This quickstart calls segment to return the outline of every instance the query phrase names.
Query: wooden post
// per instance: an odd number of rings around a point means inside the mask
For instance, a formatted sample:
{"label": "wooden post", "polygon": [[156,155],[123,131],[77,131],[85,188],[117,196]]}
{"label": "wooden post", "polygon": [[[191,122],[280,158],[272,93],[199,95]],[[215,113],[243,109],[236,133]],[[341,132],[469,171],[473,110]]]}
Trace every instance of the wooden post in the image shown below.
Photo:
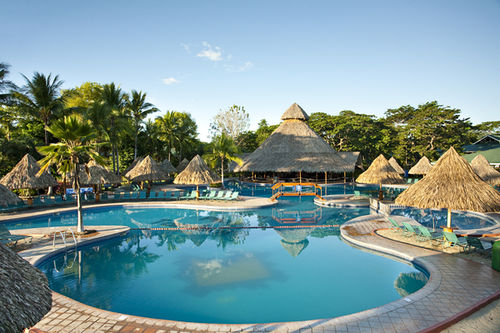
{"label": "wooden post", "polygon": [[301,171],[299,171],[299,183],[302,183]]}
{"label": "wooden post", "polygon": [[346,173],[344,170],[344,183],[346,183]]}

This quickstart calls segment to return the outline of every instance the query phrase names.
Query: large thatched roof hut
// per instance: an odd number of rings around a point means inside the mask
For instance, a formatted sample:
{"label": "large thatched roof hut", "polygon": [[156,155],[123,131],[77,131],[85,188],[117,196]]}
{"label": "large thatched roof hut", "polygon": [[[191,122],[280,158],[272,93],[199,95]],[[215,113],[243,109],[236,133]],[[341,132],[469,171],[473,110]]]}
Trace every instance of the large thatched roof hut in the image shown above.
{"label": "large thatched roof hut", "polygon": [[429,173],[421,180],[407,189],[398,196],[395,201],[397,204],[422,208],[445,208],[459,210],[465,210],[481,212],[496,212],[500,211],[500,193],[481,179],[473,170],[469,163],[458,154],[452,146],[437,162]]}
{"label": "large thatched roof hut", "polygon": [[152,157],[148,155],[139,163],[131,170],[124,176],[132,181],[140,182],[164,180],[169,178],[168,174],[166,173],[161,165],[152,159]]}
{"label": "large thatched roof hut", "polygon": [[18,196],[3,185],[0,184],[0,207],[4,207],[18,204],[19,203],[23,201],[18,197]]}
{"label": "large thatched roof hut", "polygon": [[356,167],[363,169],[362,164],[360,152],[354,152],[338,151],[337,154],[339,156],[344,160],[348,167],[348,171],[350,172],[354,172]]}
{"label": "large thatched roof hut", "polygon": [[283,121],[279,126],[255,151],[244,159],[242,164],[234,169],[238,172],[244,171],[251,172],[338,172],[350,171],[349,167],[346,163],[336,152],[333,148],[320,137],[307,125],[306,121],[309,117],[301,107],[295,103],[280,117]]}
{"label": "large thatched roof hut", "polygon": [[470,162],[471,166],[478,176],[484,181],[488,183],[493,186],[500,186],[500,173],[491,166],[486,158],[483,155],[479,154]]}
{"label": "large thatched roof hut", "polygon": [[161,165],[166,173],[172,173],[177,172],[176,168],[174,168],[170,161],[167,159],[165,159],[161,164]]}
{"label": "large thatched roof hut", "polygon": [[402,176],[391,166],[386,158],[381,154],[372,162],[372,163],[366,171],[359,175],[355,182],[361,183],[380,184],[400,184],[404,182]]}
{"label": "large thatched roof hut", "polygon": [[412,175],[426,175],[432,168],[433,167],[429,160],[426,156],[423,156],[409,171],[408,173]]}
{"label": "large thatched roof hut", "polygon": [[45,275],[0,242],[0,332],[22,332],[25,328],[29,328],[35,325],[51,309],[52,303],[52,293],[48,285],[48,281]]}
{"label": "large thatched roof hut", "polygon": [[35,159],[30,154],[26,154],[14,168],[0,180],[0,184],[4,185],[10,189],[40,189],[58,185],[58,184],[54,177],[47,172],[45,172],[39,176],[40,167]]}
{"label": "large thatched roof hut", "polygon": [[143,157],[138,157],[123,171],[122,175],[124,175],[124,176],[138,164],[145,158]]}
{"label": "large thatched roof hut", "polygon": [[81,185],[92,185],[113,184],[117,184],[121,183],[121,177],[111,172],[103,166],[99,165],[94,160],[90,160],[86,165],[79,165],[79,180]]}
{"label": "large thatched roof hut", "polygon": [[213,172],[199,155],[196,155],[189,163],[187,167],[180,173],[176,177],[173,182],[176,184],[190,184],[195,185],[208,184],[217,182],[221,182],[219,176]]}
{"label": "large thatched roof hut", "polygon": [[189,162],[185,157],[178,165],[176,168],[176,171],[179,173],[183,171],[185,169],[189,163]]}
{"label": "large thatched roof hut", "polygon": [[403,168],[402,168],[394,157],[391,157],[388,162],[398,174],[403,174],[405,173]]}

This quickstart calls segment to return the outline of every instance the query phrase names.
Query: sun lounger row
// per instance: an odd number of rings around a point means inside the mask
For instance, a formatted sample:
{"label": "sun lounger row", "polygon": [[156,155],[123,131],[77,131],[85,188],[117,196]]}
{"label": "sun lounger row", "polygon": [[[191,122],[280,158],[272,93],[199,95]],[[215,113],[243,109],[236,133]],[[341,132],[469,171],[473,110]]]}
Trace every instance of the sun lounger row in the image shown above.
{"label": "sun lounger row", "polygon": [[33,241],[31,236],[17,235],[12,235],[10,232],[4,225],[0,224],[0,243],[7,244],[12,244],[16,245],[19,240],[26,240],[29,242]]}
{"label": "sun lounger row", "polygon": [[407,222],[404,222],[400,225],[391,218],[389,217],[388,219],[392,226],[392,229],[400,232],[407,237],[414,237],[419,241],[431,241],[441,242],[444,247],[453,247],[457,246],[465,250],[469,250],[486,251],[492,248],[491,242],[479,239],[478,237],[468,236],[461,237],[452,232],[444,231],[435,231],[420,225],[414,225]]}
{"label": "sun lounger row", "polygon": [[[198,198],[198,199],[203,200],[227,200],[225,201],[237,200],[239,196],[239,192],[235,191],[214,190],[210,190],[210,191],[201,192]],[[190,191],[192,192],[187,192],[185,195],[180,197],[181,201],[183,199],[189,200],[190,199],[196,199],[197,193],[196,191]]]}

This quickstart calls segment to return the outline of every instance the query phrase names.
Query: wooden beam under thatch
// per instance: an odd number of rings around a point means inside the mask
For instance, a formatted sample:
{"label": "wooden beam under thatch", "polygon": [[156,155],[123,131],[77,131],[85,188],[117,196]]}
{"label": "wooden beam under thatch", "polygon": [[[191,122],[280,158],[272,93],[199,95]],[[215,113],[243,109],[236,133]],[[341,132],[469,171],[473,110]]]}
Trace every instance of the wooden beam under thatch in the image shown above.
{"label": "wooden beam under thatch", "polygon": [[174,184],[190,184],[195,185],[208,184],[213,183],[220,182],[219,176],[213,172],[199,155],[196,155],[189,163],[185,169],[180,173],[177,176],[174,180]]}
{"label": "wooden beam under thatch", "polygon": [[153,181],[164,180],[169,178],[168,174],[166,173],[161,165],[152,159],[152,157],[148,155],[139,163],[131,170],[124,176],[131,180],[136,182]]}
{"label": "wooden beam under thatch", "polygon": [[238,172],[326,172],[339,172],[350,171],[350,166],[338,155],[336,151],[310,128],[305,121],[309,117],[298,105],[294,104],[281,116],[284,120],[274,132],[251,154],[244,159],[242,164],[234,169]]}
{"label": "wooden beam under thatch", "polygon": [[411,206],[421,208],[434,208],[438,209],[445,208],[459,210],[482,212],[496,212],[500,211],[500,193],[480,178],[473,170],[469,163],[457,153],[452,146],[437,162],[429,173],[421,180],[404,191],[396,198],[395,202],[400,205]]}
{"label": "wooden beam under thatch", "polygon": [[1,207],[5,207],[15,205],[21,203],[22,201],[18,196],[3,185],[0,184],[0,205]]}
{"label": "wooden beam under thatch", "polygon": [[166,173],[172,173],[177,171],[176,168],[174,168],[170,161],[167,159],[165,159],[161,164],[161,165]]}
{"label": "wooden beam under thatch", "polygon": [[405,173],[403,168],[402,168],[394,157],[391,157],[388,162],[398,174],[402,174],[401,175]]}
{"label": "wooden beam under thatch", "polygon": [[38,172],[40,171],[40,167],[35,159],[30,154],[26,154],[14,168],[0,180],[0,184],[4,185],[10,189],[42,189],[58,185],[58,184],[54,177],[45,171],[42,175],[38,176]]}
{"label": "wooden beam under thatch", "polygon": [[500,186],[500,173],[491,166],[486,158],[483,155],[479,154],[471,161],[470,165],[473,169],[480,178],[487,183],[493,186]]}
{"label": "wooden beam under thatch", "polygon": [[412,175],[426,175],[432,168],[433,167],[429,160],[426,156],[423,156],[409,171],[408,173]]}
{"label": "wooden beam under thatch", "polygon": [[185,157],[179,164],[176,168],[177,172],[179,173],[183,171],[187,166],[189,163],[189,162]]}
{"label": "wooden beam under thatch", "polygon": [[49,287],[47,278],[43,273],[0,242],[0,331],[5,332],[21,332],[25,329],[33,326],[43,318],[45,314],[50,311],[52,304],[52,293]]}
{"label": "wooden beam under thatch", "polygon": [[372,163],[367,170],[360,175],[355,181],[359,183],[382,184],[400,184],[404,182],[404,180],[400,174],[391,166],[386,158],[381,154],[372,162]]}

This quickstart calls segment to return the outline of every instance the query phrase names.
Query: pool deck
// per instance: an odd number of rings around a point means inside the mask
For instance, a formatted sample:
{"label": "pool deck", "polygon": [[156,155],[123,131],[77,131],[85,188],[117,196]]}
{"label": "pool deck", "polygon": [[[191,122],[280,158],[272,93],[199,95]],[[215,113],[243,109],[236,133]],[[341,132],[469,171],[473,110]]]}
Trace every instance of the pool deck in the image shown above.
{"label": "pool deck", "polygon": [[[420,290],[404,298],[376,308],[345,316],[335,318],[285,323],[226,325],[190,323],[146,318],[109,312],[88,306],[54,292],[52,309],[34,328],[46,332],[141,332],[145,333],[182,332],[265,332],[269,331],[288,332],[438,332],[496,299],[500,298],[500,273],[493,270],[488,266],[465,259],[390,240],[375,234],[375,230],[391,227],[380,214],[356,218],[341,226],[341,234],[344,240],[362,250],[374,251],[379,254],[413,262],[425,268],[431,274],[428,283]],[[123,233],[127,230],[108,226],[100,228],[92,226],[93,229],[98,229],[99,233],[91,239],[83,239],[82,243],[106,237],[112,237]],[[52,251],[34,248],[19,253],[33,264]],[[396,220],[405,218],[395,216]]]}

